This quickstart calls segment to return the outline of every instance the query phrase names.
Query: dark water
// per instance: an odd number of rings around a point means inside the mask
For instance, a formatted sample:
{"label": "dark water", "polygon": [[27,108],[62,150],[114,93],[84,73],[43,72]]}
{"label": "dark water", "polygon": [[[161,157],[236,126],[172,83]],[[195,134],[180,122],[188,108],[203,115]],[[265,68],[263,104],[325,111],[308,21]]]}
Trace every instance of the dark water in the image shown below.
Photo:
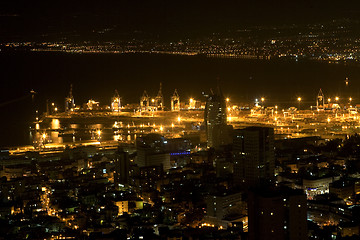
{"label": "dark water", "polygon": [[[309,105],[313,102],[318,91],[322,88],[326,98],[337,95],[344,96],[351,96],[357,103],[359,99],[360,79],[360,67],[313,62],[243,60],[239,59],[221,59],[190,56],[152,55],[135,54],[131,55],[97,54],[36,53],[29,52],[0,53],[0,77],[1,81],[0,100],[0,146],[8,146],[29,143],[27,125],[31,119],[31,110],[32,102],[29,92],[32,88],[37,92],[35,103],[40,112],[45,110],[46,99],[57,104],[62,110],[65,97],[69,90],[69,85],[73,83],[73,92],[77,106],[91,98],[100,101],[101,104],[108,105],[115,89],[117,89],[124,104],[138,102],[140,96],[145,89],[151,95],[156,95],[160,81],[163,85],[163,91],[166,105],[170,106],[170,97],[176,87],[181,98],[187,100],[191,97],[201,99],[201,91],[209,92],[210,87],[215,89],[218,81],[225,95],[234,101],[249,102],[264,96],[268,104],[294,105],[298,96],[302,97],[304,106]],[[344,81],[347,76],[350,80],[350,87],[346,90]]]}

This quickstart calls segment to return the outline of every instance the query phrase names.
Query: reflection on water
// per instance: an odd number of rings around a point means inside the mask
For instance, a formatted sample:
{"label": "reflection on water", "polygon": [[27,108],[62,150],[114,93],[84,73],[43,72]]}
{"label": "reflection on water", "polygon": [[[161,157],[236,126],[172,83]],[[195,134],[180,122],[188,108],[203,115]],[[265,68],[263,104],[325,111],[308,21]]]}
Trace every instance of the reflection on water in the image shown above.
{"label": "reflection on water", "polygon": [[68,126],[72,129],[76,129],[79,128],[79,124],[71,124]]}
{"label": "reflection on water", "polygon": [[114,141],[122,141],[122,136],[120,135],[114,135],[114,139],[113,137]]}
{"label": "reflection on water", "polygon": [[148,123],[144,124],[143,122],[136,124],[133,121],[124,123],[120,121],[102,120],[103,123],[88,123],[83,120],[75,123],[71,121],[69,124],[69,119],[59,119],[56,118],[52,119],[46,119],[49,121],[44,121],[40,123],[36,123],[35,129],[32,129],[29,135],[32,143],[36,146],[40,146],[44,144],[53,143],[73,143],[83,141],[115,141],[134,142],[139,134],[144,134],[156,131],[158,131],[153,128],[157,125],[154,123]]}
{"label": "reflection on water", "polygon": [[136,140],[137,135],[135,134],[116,134],[114,135],[113,136],[113,140],[116,141],[125,141],[132,142]]}

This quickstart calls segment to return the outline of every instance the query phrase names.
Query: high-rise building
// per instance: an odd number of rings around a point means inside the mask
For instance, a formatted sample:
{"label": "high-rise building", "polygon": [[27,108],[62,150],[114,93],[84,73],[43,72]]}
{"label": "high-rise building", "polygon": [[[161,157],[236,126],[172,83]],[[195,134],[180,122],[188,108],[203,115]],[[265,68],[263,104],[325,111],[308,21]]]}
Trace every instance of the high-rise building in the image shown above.
{"label": "high-rise building", "polygon": [[150,99],[145,89],[143,93],[143,94],[140,99],[140,109],[143,111],[147,111],[149,108],[149,99]]}
{"label": "high-rise building", "polygon": [[162,83],[160,83],[160,87],[157,95],[155,98],[155,106],[157,110],[163,110],[164,106],[163,96],[162,91]]}
{"label": "high-rise building", "polygon": [[274,129],[266,127],[246,127],[248,128],[234,130],[233,149],[235,158],[234,167],[234,183],[237,185],[249,187],[257,186],[262,183],[271,182],[274,178],[275,161],[274,150]]}
{"label": "high-rise building", "polygon": [[73,111],[73,110],[75,107],[74,99],[72,91],[72,85],[71,83],[70,88],[69,94],[65,99],[65,112],[68,112]]}
{"label": "high-rise building", "polygon": [[317,110],[324,110],[324,95],[321,89],[320,89],[318,94],[317,97],[316,102]]}
{"label": "high-rise building", "polygon": [[180,100],[179,93],[178,95],[176,88],[174,92],[174,93],[171,98],[171,111],[180,111]]}
{"label": "high-rise building", "polygon": [[161,166],[164,171],[168,171],[171,167],[170,162],[170,154],[165,152],[160,153],[156,153],[151,150],[153,149],[143,148],[138,148],[137,151],[137,157],[135,162],[137,163],[139,167]]}
{"label": "high-rise building", "polygon": [[211,92],[211,93],[208,97],[205,108],[204,118],[206,130],[208,147],[214,147],[214,140],[213,131],[216,125],[217,126],[226,126],[227,124],[226,103],[220,88],[218,88],[218,92],[216,93]]}
{"label": "high-rise building", "polygon": [[115,93],[113,97],[112,96],[111,106],[111,110],[114,112],[120,112],[121,110],[121,106],[120,97],[116,89],[115,92]]}
{"label": "high-rise building", "polygon": [[212,147],[216,149],[217,150],[224,146],[226,146],[232,144],[233,138],[232,140],[233,132],[233,126],[231,125],[224,124],[221,124],[213,126],[212,133]]}
{"label": "high-rise building", "polygon": [[158,134],[150,134],[136,138],[137,159],[136,157],[135,163],[140,167],[158,166],[162,166],[163,170],[167,170],[170,169],[170,154],[166,151],[165,146],[167,142],[164,137]]}
{"label": "high-rise building", "polygon": [[282,189],[258,189],[249,192],[248,201],[248,224],[249,240],[270,240],[274,239],[281,240],[285,239],[294,240],[303,240],[308,239],[307,222],[307,205],[306,196],[302,190],[296,190],[286,188]]}
{"label": "high-rise building", "polygon": [[115,165],[114,182],[119,184],[128,185],[130,180],[129,175],[129,167],[130,163],[129,156],[128,152],[125,152],[123,149],[119,148],[115,155],[114,163]]}

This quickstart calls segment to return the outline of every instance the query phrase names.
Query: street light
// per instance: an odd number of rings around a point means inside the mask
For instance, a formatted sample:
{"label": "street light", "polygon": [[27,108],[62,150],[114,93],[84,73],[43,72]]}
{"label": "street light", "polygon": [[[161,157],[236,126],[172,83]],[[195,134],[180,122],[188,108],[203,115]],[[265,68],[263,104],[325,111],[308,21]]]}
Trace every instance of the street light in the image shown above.
{"label": "street light", "polygon": [[101,136],[101,130],[99,130],[101,129],[97,130],[98,139],[100,142]]}
{"label": "street light", "polygon": [[299,107],[299,111],[300,109],[300,104],[302,99],[303,98],[299,97],[297,99]]}
{"label": "street light", "polygon": [[46,132],[44,132],[41,137],[42,137],[42,145],[45,147],[47,135]]}
{"label": "street light", "polygon": [[261,103],[263,109],[265,107],[264,104],[265,98],[263,96],[261,99],[262,105]]}
{"label": "street light", "polygon": [[261,99],[261,113],[265,112],[265,107],[264,103],[265,99],[264,97],[261,97],[260,101]]}
{"label": "street light", "polygon": [[339,97],[335,97],[335,100],[338,101],[339,101]]}
{"label": "street light", "polygon": [[189,109],[194,109],[195,107],[195,100],[192,98],[190,98],[189,101]]}

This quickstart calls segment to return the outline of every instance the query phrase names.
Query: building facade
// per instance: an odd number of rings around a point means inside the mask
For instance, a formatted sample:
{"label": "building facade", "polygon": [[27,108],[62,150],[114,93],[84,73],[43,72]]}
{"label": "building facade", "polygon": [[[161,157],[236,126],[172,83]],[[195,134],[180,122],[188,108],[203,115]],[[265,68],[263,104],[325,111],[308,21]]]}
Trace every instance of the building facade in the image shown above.
{"label": "building facade", "polygon": [[280,240],[284,239],[295,240],[303,240],[308,239],[307,220],[307,206],[306,195],[300,190],[294,190],[285,188],[287,189],[267,190],[269,189],[259,189],[249,192],[248,203],[248,218],[249,240],[269,240],[275,239]]}
{"label": "building facade", "polygon": [[237,185],[241,185],[249,187],[254,187],[266,182],[272,182],[274,179],[275,164],[274,147],[274,129],[266,127],[249,127],[247,128],[234,130],[233,144],[234,160],[234,183]]}
{"label": "building facade", "polygon": [[226,105],[225,100],[220,89],[219,88],[217,93],[211,93],[208,97],[205,108],[204,119],[206,131],[207,139],[207,143],[208,147],[213,147],[215,146],[214,141],[215,141],[214,132],[214,128],[217,126],[226,126],[227,124],[227,120]]}

